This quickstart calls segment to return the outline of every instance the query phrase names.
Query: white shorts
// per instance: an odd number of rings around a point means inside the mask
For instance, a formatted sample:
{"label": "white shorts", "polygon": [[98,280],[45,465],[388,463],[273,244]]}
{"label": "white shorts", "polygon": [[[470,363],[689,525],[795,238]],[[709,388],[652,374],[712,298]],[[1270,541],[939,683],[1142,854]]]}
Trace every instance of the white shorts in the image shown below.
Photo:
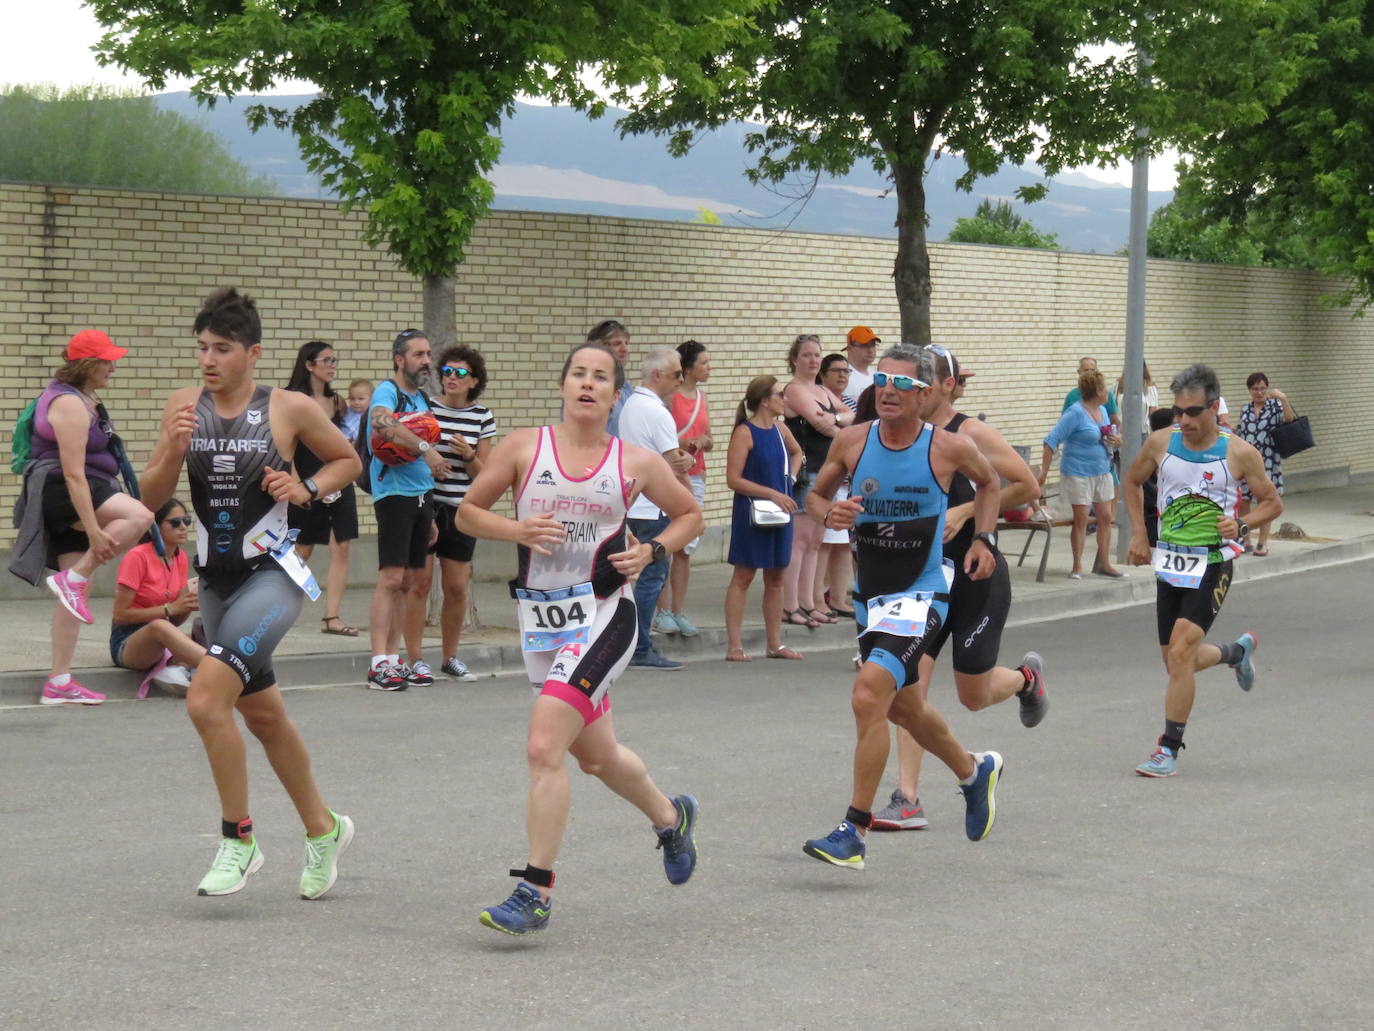
{"label": "white shorts", "polygon": [[1114,486],[1110,472],[1098,475],[1083,477],[1065,475],[1061,476],[1061,493],[1069,504],[1082,506],[1112,501],[1114,491]]}
{"label": "white shorts", "polygon": [[548,694],[563,700],[579,711],[588,725],[609,710],[608,688],[626,669],[633,654],[638,631],[635,605],[627,584],[607,598],[598,600],[596,614],[585,644],[565,646],[559,649],[522,653],[531,685],[536,695]]}
{"label": "white shorts", "polygon": [[[848,545],[850,541],[849,531],[826,528],[821,544],[825,545],[836,544]],[[849,489],[847,484],[841,484],[832,500],[836,503],[846,500],[849,496]]]}
{"label": "white shorts", "polygon": [[[705,475],[689,475],[691,491],[699,506],[704,506],[705,488]],[[694,552],[702,539],[699,535],[681,549],[684,554],[691,556]]]}

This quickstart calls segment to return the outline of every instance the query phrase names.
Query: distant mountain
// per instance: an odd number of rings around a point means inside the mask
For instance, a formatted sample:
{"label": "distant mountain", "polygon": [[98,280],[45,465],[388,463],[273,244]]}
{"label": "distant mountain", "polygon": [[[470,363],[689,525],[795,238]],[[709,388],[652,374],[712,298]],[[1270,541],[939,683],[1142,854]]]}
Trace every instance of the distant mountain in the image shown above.
{"label": "distant mountain", "polygon": [[[803,206],[796,197],[801,188],[751,186],[742,173],[751,162],[742,140],[754,127],[739,122],[704,135],[686,158],[672,159],[659,137],[620,137],[613,113],[594,121],[574,109],[518,104],[516,114],[504,124],[502,160],[493,173],[497,208],[564,212],[685,221],[707,208],[729,224],[801,231],[894,238],[896,203],[885,182],[869,167],[840,178],[825,177]],[[978,181],[970,194],[954,187],[965,166],[956,156],[932,160],[926,183],[932,241],[944,239],[957,218],[971,216],[982,199],[1008,200],[1041,231],[1055,233],[1065,250],[1113,253],[1126,245],[1130,190],[1071,173],[1051,182],[1046,199],[1029,206],[1015,201],[1017,188],[1045,181],[1035,170],[1006,166],[995,175]],[[186,92],[157,97],[159,105],[198,121],[225,139],[232,154],[254,171],[271,177],[285,196],[320,198],[329,196],[303,162],[289,132],[268,127],[255,134],[248,130],[242,111],[253,99],[222,100],[212,109],[200,108]],[[291,109],[307,101],[309,97],[272,97],[266,102]],[[1150,192],[1151,211],[1172,199],[1171,191]]]}

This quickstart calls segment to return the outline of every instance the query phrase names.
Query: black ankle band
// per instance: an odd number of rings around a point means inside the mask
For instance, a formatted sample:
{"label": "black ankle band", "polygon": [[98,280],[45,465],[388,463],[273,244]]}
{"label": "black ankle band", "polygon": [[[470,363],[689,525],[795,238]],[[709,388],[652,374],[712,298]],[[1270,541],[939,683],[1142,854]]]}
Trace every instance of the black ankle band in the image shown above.
{"label": "black ankle band", "polygon": [[512,868],[509,872],[510,876],[520,878],[533,885],[546,888],[552,888],[556,876],[553,871],[528,865],[524,868],[518,869]]}
{"label": "black ankle band", "polygon": [[855,826],[866,830],[870,828],[872,823],[872,813],[867,811],[860,810],[850,805],[847,811],[845,820]]}
{"label": "black ankle band", "polygon": [[253,826],[251,818],[246,818],[238,822],[222,820],[222,836],[226,838],[245,840],[253,836]]}

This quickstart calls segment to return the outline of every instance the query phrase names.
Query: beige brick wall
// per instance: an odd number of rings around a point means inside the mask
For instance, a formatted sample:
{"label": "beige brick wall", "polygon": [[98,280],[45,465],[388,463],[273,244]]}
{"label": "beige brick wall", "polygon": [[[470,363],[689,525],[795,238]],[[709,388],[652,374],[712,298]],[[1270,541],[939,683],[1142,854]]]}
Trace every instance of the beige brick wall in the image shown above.
{"label": "beige brick wall", "polygon": [[[258,297],[267,345],[258,378],[284,384],[299,344],[316,336],[337,343],[340,382],[387,375],[389,338],[422,318],[419,284],[361,241],[362,218],[324,202],[0,185],[0,452],[7,456],[13,419],[49,377],[71,332],[94,325],[130,348],[105,398],[138,466],[147,455],[166,393],[197,378],[190,324],[203,295],[231,283]],[[486,354],[492,381],[485,397],[502,431],[552,418],[557,408],[552,386],[567,346],[603,317],[618,317],[634,331],[633,352],[693,337],[713,349],[712,426],[721,448],[710,458],[707,517],[715,526],[729,523],[723,452],[737,403],[751,375],[786,374],[785,351],[797,332],[821,333],[824,351],[841,350],[847,327],[862,322],[893,342],[898,322],[890,275],[893,241],[531,212],[496,212],[479,227],[458,280],[458,336]],[[1374,426],[1365,403],[1374,379],[1365,356],[1374,326],[1318,303],[1329,282],[1306,273],[1151,262],[1146,356],[1159,381],[1193,360],[1213,363],[1234,406],[1244,403],[1246,373],[1262,368],[1312,420],[1321,447],[1287,463],[1291,473],[1339,468],[1364,477],[1374,472]],[[1053,423],[1080,354],[1095,354],[1110,377],[1120,372],[1125,306],[1125,258],[946,244],[933,246],[935,335],[977,373],[963,408],[988,414],[1013,443],[1036,446]],[[0,475],[0,504],[8,511],[19,485]],[[8,520],[0,520],[0,549],[14,539]]]}

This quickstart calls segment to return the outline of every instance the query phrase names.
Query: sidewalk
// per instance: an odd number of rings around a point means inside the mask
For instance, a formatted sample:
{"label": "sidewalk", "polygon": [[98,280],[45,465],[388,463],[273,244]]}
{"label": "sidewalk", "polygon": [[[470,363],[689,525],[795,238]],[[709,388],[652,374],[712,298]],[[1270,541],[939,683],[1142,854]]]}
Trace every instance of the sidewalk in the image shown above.
{"label": "sidewalk", "polygon": [[[1281,522],[1296,523],[1307,535],[1299,541],[1271,537],[1269,557],[1244,556],[1236,562],[1236,583],[1374,556],[1374,486],[1361,485],[1294,494],[1286,498]],[[1088,575],[1077,581],[1068,579],[1070,553],[1067,527],[1055,527],[1044,583],[1034,581],[1043,537],[1037,535],[1022,567],[1015,564],[1026,535],[1021,532],[1004,533],[1001,544],[1011,566],[1014,598],[1009,626],[1064,617],[1153,601],[1155,582],[1146,567],[1130,568],[1128,579],[1119,581]],[[365,629],[354,639],[320,634],[322,604],[308,605],[276,651],[275,667],[282,685],[363,684],[370,655]],[[0,622],[6,643],[0,655],[0,706],[34,703],[48,668],[52,596],[45,590],[18,601],[0,601]],[[474,581],[473,592],[481,626],[467,628],[459,654],[481,678],[523,671],[515,627],[515,612],[504,581]],[[727,564],[694,565],[690,584],[688,613],[702,631],[696,639],[655,636],[662,652],[683,660],[722,658],[726,646],[722,602],[732,570]],[[82,632],[75,663],[79,680],[114,698],[132,698],[140,677],[109,665],[108,636],[111,599],[95,598],[92,602],[96,623]],[[811,630],[785,625],[784,642],[804,653],[853,647],[853,624],[844,622]],[[757,577],[749,595],[743,643],[756,662],[765,661],[760,608],[762,580]],[[348,590],[341,611],[346,623],[366,627],[372,589],[364,587]],[[427,657],[436,670],[441,660],[436,627],[427,630]],[[1084,564],[1090,565],[1094,539],[1088,538]]]}

